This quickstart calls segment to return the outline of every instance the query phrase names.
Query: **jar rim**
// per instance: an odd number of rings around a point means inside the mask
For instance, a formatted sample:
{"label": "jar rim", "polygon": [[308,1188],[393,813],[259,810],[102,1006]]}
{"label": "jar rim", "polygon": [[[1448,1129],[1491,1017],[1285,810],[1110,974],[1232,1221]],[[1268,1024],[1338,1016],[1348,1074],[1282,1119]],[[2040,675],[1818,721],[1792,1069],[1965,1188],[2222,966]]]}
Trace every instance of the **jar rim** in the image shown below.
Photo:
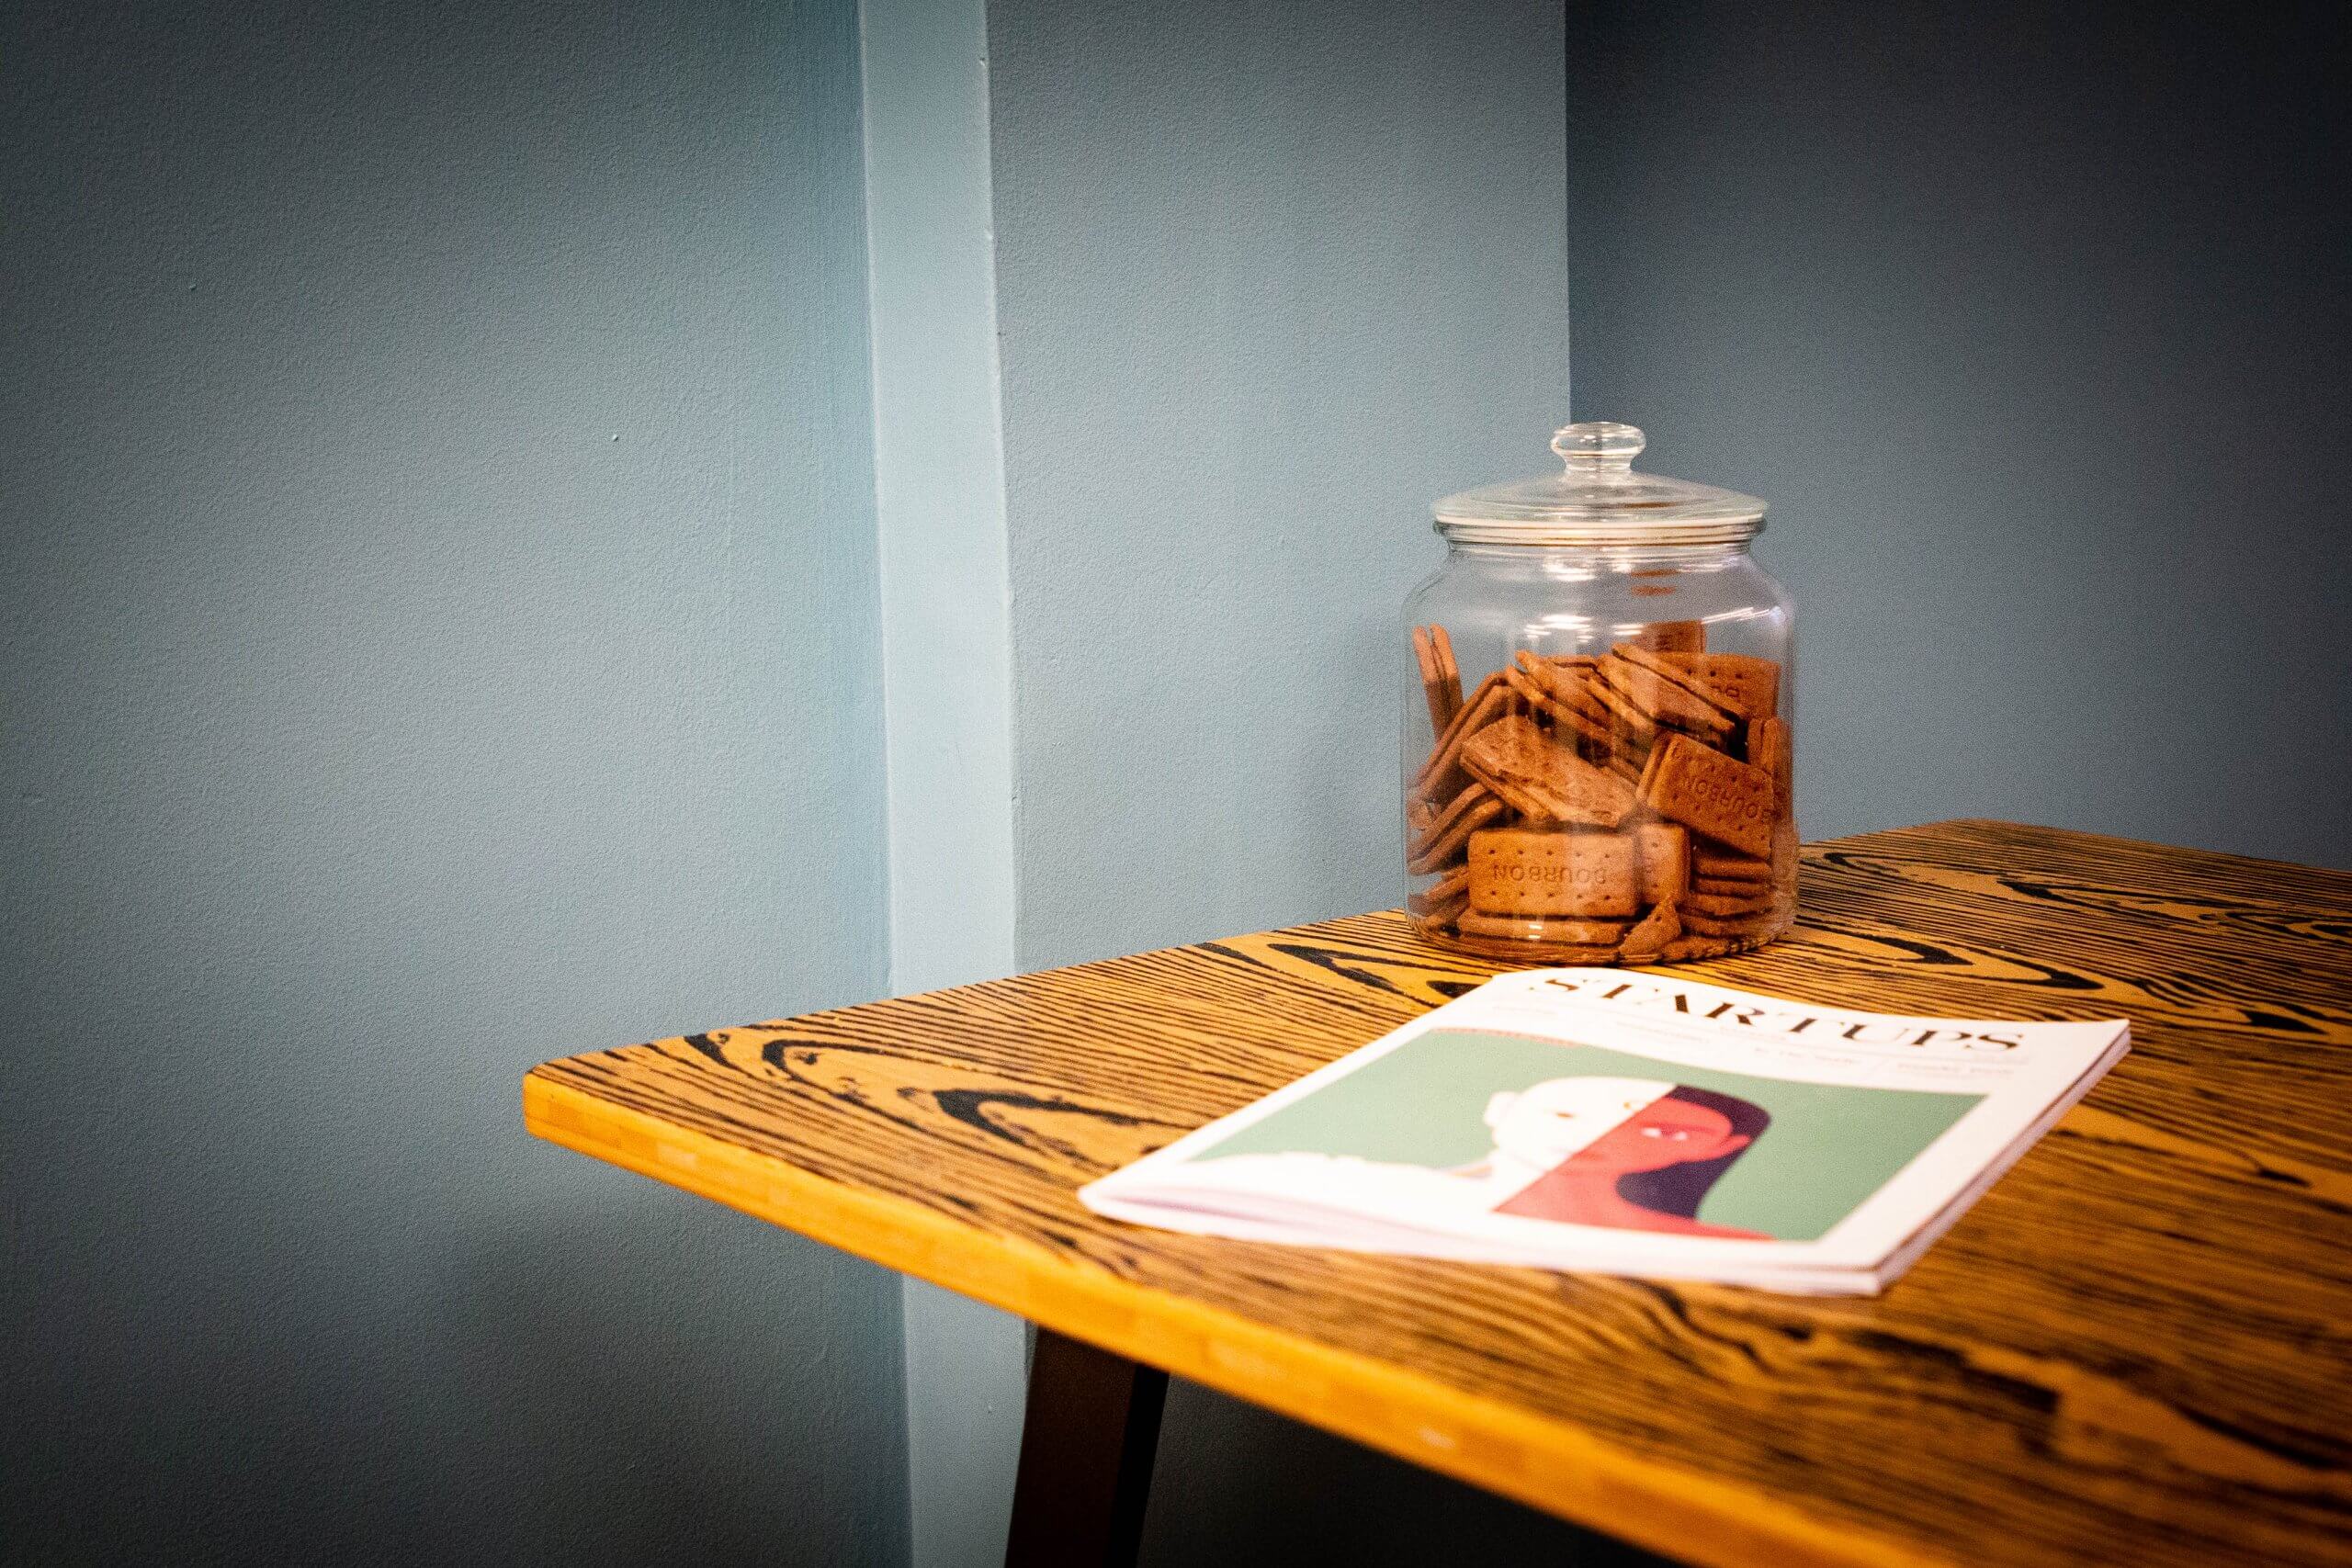
{"label": "jar rim", "polygon": [[1523,520],[1437,514],[1432,528],[1451,542],[1525,547],[1668,547],[1719,546],[1747,543],[1763,531],[1766,524],[1760,511],[1753,515],[1664,519],[1614,518]]}

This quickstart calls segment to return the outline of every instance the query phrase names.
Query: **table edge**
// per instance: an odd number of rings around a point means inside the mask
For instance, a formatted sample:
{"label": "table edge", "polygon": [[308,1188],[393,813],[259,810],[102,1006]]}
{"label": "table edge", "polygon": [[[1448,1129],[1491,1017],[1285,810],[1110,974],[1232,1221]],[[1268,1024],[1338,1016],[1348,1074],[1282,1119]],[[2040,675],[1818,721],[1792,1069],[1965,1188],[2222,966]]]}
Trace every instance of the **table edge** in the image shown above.
{"label": "table edge", "polygon": [[848,1186],[601,1099],[534,1068],[521,1083],[525,1126],[536,1137],[671,1185],[849,1253],[1575,1523],[1710,1568],[1808,1562],[1848,1568],[1911,1568],[1951,1562],[1924,1547],[1808,1513],[1777,1494],[1748,1490],[1622,1449],[1574,1426],[1452,1388],[1400,1366],[1306,1340],[1227,1311],[1131,1282],[1014,1237],[985,1236],[918,1204]]}
{"label": "table edge", "polygon": [[2225,860],[2254,867],[2274,868],[2337,878],[2352,878],[2352,868],[2287,860],[2175,843],[2168,841],[2016,819],[1970,816],[1960,816],[1868,829],[1838,837],[1803,840],[1802,850],[1822,850],[1852,846],[1891,834],[1918,833],[1941,829],[1994,829],[2030,835],[2052,836],[2098,844],[2112,844],[2213,860]]}

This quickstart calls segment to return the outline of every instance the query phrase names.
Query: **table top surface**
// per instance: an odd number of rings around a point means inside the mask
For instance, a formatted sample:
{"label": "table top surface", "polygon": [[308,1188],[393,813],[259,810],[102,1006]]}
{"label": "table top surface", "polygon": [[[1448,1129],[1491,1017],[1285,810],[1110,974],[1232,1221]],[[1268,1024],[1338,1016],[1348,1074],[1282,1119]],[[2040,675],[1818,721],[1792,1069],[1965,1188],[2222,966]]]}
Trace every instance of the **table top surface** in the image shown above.
{"label": "table top surface", "polygon": [[2352,874],[1993,822],[1951,822],[1820,843],[1804,852],[1798,929],[1768,949],[1676,973],[1820,1004],[1939,1016],[2131,1020],[2132,1052],[1885,1295],[1832,1300],[1225,1241],[1127,1226],[1083,1210],[1076,1189],[1467,990],[1498,966],[1425,945],[1394,912],[1238,938],[549,1062],[525,1081],[526,1119],[536,1133],[1097,1344],[1676,1557],[1698,1562],[2352,1562]]}

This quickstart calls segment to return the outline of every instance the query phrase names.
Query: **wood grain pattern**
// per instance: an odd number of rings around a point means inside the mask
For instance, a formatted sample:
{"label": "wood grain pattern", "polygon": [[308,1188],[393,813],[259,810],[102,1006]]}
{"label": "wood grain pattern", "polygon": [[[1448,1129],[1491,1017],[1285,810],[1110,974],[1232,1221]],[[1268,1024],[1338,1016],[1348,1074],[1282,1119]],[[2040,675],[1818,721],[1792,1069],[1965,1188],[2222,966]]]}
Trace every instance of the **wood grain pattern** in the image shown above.
{"label": "wood grain pattern", "polygon": [[1426,945],[1388,912],[550,1062],[525,1082],[526,1118],[539,1135],[693,1190],[1101,1345],[1667,1553],[1702,1563],[2352,1562],[2352,875],[1990,822],[1954,822],[1826,842],[1805,851],[1799,927],[1773,947],[1680,972],[1795,998],[1892,1011],[2019,1018],[2132,1018],[2134,1052],[1885,1297],[1829,1301],[1216,1241],[1120,1225],[1088,1214],[1074,1189],[1475,986],[1496,966]]}

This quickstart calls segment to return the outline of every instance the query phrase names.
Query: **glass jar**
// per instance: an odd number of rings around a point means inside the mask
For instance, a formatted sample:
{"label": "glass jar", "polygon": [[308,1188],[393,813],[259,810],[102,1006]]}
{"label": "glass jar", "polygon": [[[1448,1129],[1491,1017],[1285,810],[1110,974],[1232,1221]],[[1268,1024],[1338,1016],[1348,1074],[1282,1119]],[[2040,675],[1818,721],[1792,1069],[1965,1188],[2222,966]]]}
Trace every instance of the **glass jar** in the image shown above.
{"label": "glass jar", "polygon": [[1767,506],[1753,497],[1632,470],[1645,436],[1629,424],[1585,422],[1562,428],[1551,443],[1566,471],[1452,496],[1432,508],[1449,551],[1443,566],[1408,597],[1403,763],[1408,913],[1430,941],[1484,955],[1548,964],[1646,963],[1722,955],[1763,945],[1791,925],[1795,900],[1793,607],[1785,592],[1750,556]]}

